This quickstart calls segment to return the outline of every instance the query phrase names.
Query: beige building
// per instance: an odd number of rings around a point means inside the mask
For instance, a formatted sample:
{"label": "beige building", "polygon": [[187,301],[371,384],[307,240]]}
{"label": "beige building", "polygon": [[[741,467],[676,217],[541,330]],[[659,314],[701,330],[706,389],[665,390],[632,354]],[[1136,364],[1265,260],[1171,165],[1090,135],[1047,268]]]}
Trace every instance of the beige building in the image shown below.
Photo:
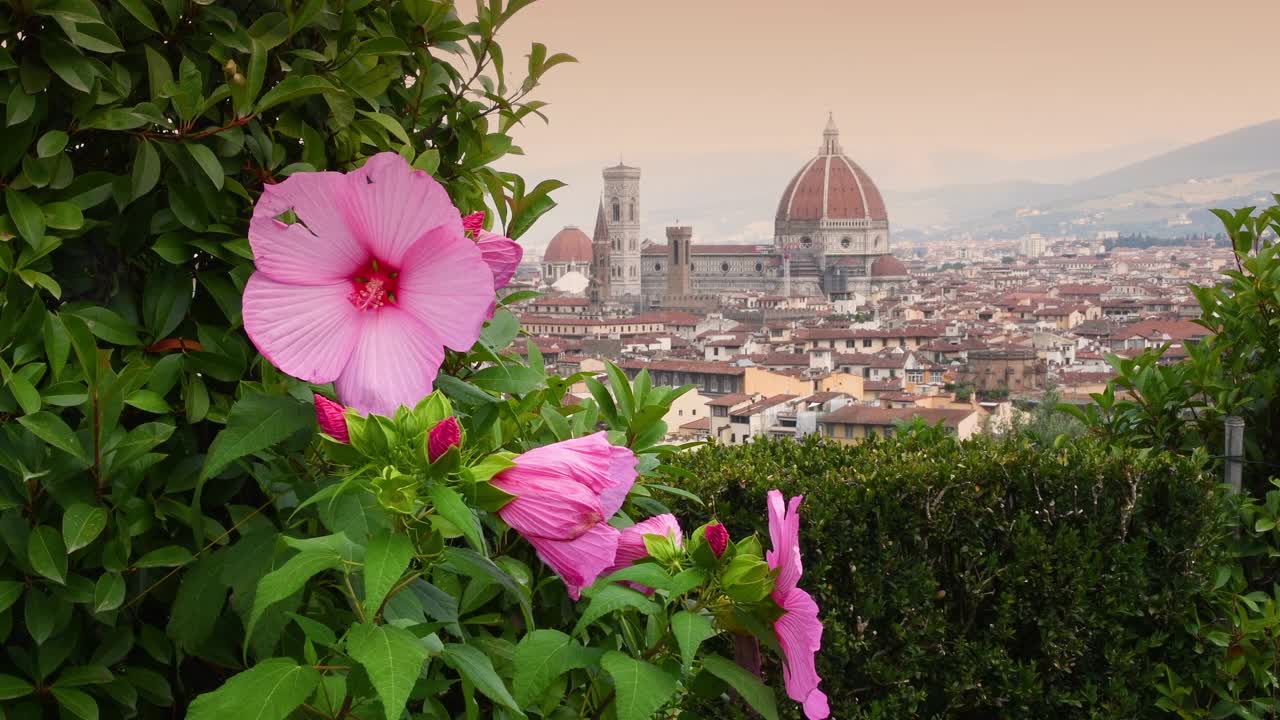
{"label": "beige building", "polygon": [[861,405],[849,405],[819,419],[820,432],[825,436],[845,444],[855,444],[873,436],[892,436],[900,424],[909,423],[918,417],[930,425],[941,424],[946,432],[963,440],[981,431],[985,413],[975,408],[959,409],[924,408],[913,407],[903,408],[886,408]]}

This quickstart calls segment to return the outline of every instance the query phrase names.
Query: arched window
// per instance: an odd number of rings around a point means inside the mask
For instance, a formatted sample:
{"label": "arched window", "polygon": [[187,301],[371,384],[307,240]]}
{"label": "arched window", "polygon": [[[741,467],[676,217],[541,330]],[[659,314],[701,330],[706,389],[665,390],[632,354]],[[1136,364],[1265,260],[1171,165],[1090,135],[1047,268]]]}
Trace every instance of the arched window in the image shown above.
{"label": "arched window", "polygon": [[621,206],[619,201],[615,198],[612,202],[612,217],[614,222],[621,222]]}
{"label": "arched window", "polygon": [[637,213],[636,204],[634,200],[630,202],[629,213],[629,218],[631,222],[637,222]]}

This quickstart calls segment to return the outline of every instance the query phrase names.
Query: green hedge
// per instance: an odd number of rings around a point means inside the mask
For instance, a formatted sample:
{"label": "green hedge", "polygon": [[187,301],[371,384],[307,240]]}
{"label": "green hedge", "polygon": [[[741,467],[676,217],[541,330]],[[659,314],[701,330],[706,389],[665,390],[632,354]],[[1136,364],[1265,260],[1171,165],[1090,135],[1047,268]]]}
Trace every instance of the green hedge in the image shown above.
{"label": "green hedge", "polygon": [[[983,439],[965,442],[924,437],[873,441],[852,448],[818,440],[761,442],[741,447],[710,447],[685,455],[679,463],[690,472],[685,487],[703,498],[736,537],[754,530],[766,539],[765,492],[771,488],[806,496],[801,511],[805,574],[800,584],[815,595],[826,627],[819,667],[834,716],[842,718],[1128,718],[1157,716],[1154,684],[1163,662],[1177,671],[1197,662],[1197,647],[1182,629],[1210,590],[1212,569],[1225,544],[1215,480],[1188,460],[1164,456],[1145,458],[1104,450],[1085,440],[1057,449]],[[708,510],[686,502],[677,512],[691,524]],[[775,668],[771,678],[781,693],[781,672]]]}

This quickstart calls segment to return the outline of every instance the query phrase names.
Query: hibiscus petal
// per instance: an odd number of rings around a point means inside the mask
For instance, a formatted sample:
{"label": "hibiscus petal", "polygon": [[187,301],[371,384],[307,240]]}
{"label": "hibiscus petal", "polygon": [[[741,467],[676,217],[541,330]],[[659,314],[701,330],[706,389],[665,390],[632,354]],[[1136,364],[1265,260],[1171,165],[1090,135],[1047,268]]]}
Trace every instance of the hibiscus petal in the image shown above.
{"label": "hibiscus petal", "polygon": [[[774,598],[786,612],[775,622],[774,629],[784,656],[784,684],[789,697],[798,702],[806,703],[806,712],[811,701],[816,712],[825,704],[825,696],[820,700],[811,697],[818,689],[820,679],[816,671],[814,656],[821,644],[822,626],[817,616],[818,612],[817,606],[806,592],[797,588],[781,594],[775,593]],[[811,720],[819,720],[826,715],[810,715]]]}
{"label": "hibiscus petal", "polygon": [[372,157],[358,170],[346,176],[346,191],[340,198],[342,211],[355,235],[379,260],[397,268],[401,266],[406,251],[425,234],[437,228],[445,228],[459,239],[464,239],[461,217],[442,186],[426,172],[413,170],[404,159],[395,153],[383,152]]}
{"label": "hibiscus petal", "polygon": [[604,520],[598,501],[590,490],[568,479],[525,470],[518,466],[504,471],[492,480],[493,486],[516,497],[499,511],[499,515],[505,522],[524,536],[561,540],[569,540],[578,537]]}
{"label": "hibiscus petal", "polygon": [[490,309],[494,300],[493,273],[485,262],[477,245],[450,227],[436,229],[426,234],[406,252],[400,265],[399,285],[397,301],[401,307],[423,322],[444,345],[459,351],[468,351],[478,338],[484,322],[491,316]]}
{"label": "hibiscus petal", "polygon": [[520,456],[517,462],[523,465],[543,467],[548,472],[568,477],[594,491],[599,498],[606,517],[610,517],[618,511],[635,481],[638,460],[631,450],[610,444],[606,433],[602,431],[593,434],[530,450]]}
{"label": "hibiscus petal", "polygon": [[806,698],[803,702],[803,709],[808,720],[824,720],[830,716],[830,713],[827,696],[820,690],[814,689]]}
{"label": "hibiscus petal", "polygon": [[[304,172],[294,174],[277,184],[267,185],[255,206],[249,228],[248,237],[258,271],[280,282],[299,285],[325,285],[349,279],[368,259],[369,253],[357,240],[340,211],[338,197],[346,192],[346,180],[344,174],[333,172]],[[275,218],[291,209],[299,221],[288,225]]]}
{"label": "hibiscus petal", "polygon": [[768,492],[768,522],[771,541],[773,549],[766,552],[766,559],[770,567],[778,569],[779,573],[775,583],[775,589],[779,592],[785,592],[796,587],[803,570],[799,545],[799,517],[798,510],[804,496],[794,496],[784,508],[783,494],[775,489]]}
{"label": "hibiscus petal", "polygon": [[661,514],[624,528],[621,532],[614,566],[610,569],[610,573],[648,557],[648,551],[644,541],[645,535],[655,535],[671,537],[677,546],[683,547],[683,540],[681,529],[675,516],[670,514]]}
{"label": "hibiscus petal", "polygon": [[376,311],[364,313],[364,325],[346,367],[336,381],[335,388],[342,402],[364,414],[373,413],[390,417],[401,404],[412,408],[430,392],[444,354],[443,349],[424,325],[408,313],[394,306],[387,306]]}
{"label": "hibiscus petal", "polygon": [[561,541],[538,538],[528,538],[540,557],[564,580],[570,596],[575,600],[579,599],[581,589],[593,583],[607,567],[613,564],[620,532],[605,524],[600,524],[573,540]]}
{"label": "hibiscus petal", "polygon": [[475,243],[481,251],[483,259],[489,266],[493,274],[495,289],[501,289],[507,285],[516,272],[523,256],[523,248],[513,240],[497,234],[481,230]]}
{"label": "hibiscus petal", "polygon": [[272,364],[287,374],[312,383],[328,383],[338,377],[346,366],[359,337],[361,324],[359,313],[347,299],[351,289],[347,283],[318,286],[293,285],[279,282],[260,272],[255,272],[248,281],[242,300],[244,328],[255,346]]}

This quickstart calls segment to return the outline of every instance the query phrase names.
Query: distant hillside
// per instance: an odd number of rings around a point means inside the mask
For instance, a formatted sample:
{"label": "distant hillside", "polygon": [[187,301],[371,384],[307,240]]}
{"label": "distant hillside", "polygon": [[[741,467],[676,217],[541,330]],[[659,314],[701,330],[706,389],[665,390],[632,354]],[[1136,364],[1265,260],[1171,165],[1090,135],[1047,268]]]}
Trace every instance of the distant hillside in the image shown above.
{"label": "distant hillside", "polygon": [[[941,187],[890,198],[891,212],[904,226],[937,233],[1023,231],[1032,226],[1038,231],[1055,231],[1045,223],[1068,223],[1083,212],[1095,217],[1099,224],[1106,224],[1110,211],[1125,216],[1126,226],[1135,219],[1131,210],[1137,206],[1151,211],[1142,213],[1141,228],[1156,230],[1186,214],[1205,208],[1203,204],[1254,196],[1267,191],[1278,191],[1273,171],[1280,171],[1280,119],[1240,129],[1168,152],[1078,182],[1060,185],[1018,181],[989,184]],[[1015,215],[1019,210],[1036,209],[1040,222]]]}

